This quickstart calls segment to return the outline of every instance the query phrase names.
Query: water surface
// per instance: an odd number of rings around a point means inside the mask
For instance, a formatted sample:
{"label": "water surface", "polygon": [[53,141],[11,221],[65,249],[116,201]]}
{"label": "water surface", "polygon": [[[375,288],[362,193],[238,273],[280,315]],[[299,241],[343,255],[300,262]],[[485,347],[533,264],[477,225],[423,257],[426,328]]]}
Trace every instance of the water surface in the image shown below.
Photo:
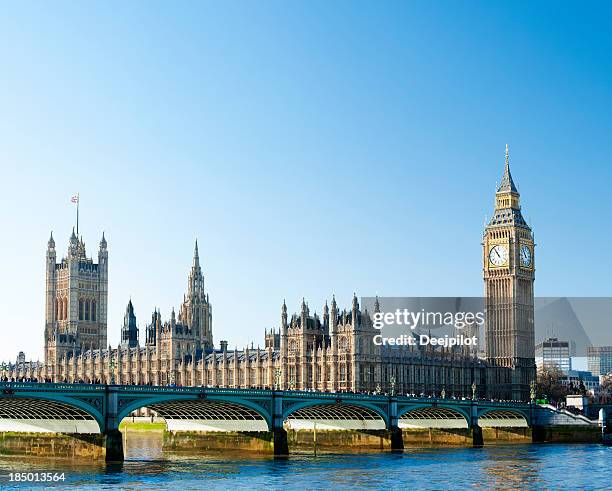
{"label": "water surface", "polygon": [[376,490],[403,489],[504,489],[511,490],[535,489],[612,489],[612,448],[594,444],[575,444],[508,445],[482,448],[440,448],[408,449],[401,453],[384,453],[349,455],[295,455],[285,459],[276,459],[247,453],[196,455],[185,453],[164,453],[161,449],[161,435],[152,433],[130,433],[127,438],[126,462],[111,465],[82,461],[53,461],[36,459],[4,458],[0,459],[1,489],[40,489],[51,486],[46,483],[11,483],[6,476],[10,472],[64,472],[66,480],[55,486],[78,490],[95,489],[172,490],[213,489],[321,490],[367,489]]}

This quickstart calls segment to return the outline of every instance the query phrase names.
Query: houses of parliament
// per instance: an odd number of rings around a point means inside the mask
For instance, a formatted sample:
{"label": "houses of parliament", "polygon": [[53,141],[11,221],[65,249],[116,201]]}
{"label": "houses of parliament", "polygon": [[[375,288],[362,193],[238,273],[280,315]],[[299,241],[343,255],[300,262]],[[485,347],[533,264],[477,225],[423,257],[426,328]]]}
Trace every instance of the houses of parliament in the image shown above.
{"label": "houses of parliament", "polygon": [[212,306],[206,289],[196,242],[184,298],[177,314],[173,309],[166,321],[157,309],[140,334],[131,300],[127,304],[118,347],[107,345],[109,256],[106,238],[102,236],[97,253],[97,262],[87,256],[84,241],[72,231],[66,255],[58,263],[55,241],[52,234],[47,244],[44,345],[44,362],[27,362],[21,352],[16,362],[2,365],[2,376],[9,379],[35,379],[39,381],[200,386],[335,391],[394,391],[398,393],[471,397],[474,389],[480,397],[520,400],[528,400],[531,382],[535,379],[533,293],[534,271],[534,245],[532,232],[521,213],[520,196],[510,173],[508,147],[501,182],[496,192],[494,214],[485,227],[482,239],[482,261],[485,303],[484,356],[465,349],[377,346],[371,341],[378,332],[373,326],[371,315],[381,308],[377,298],[372,312],[361,308],[354,294],[350,308],[341,310],[333,298],[323,306],[321,316],[312,313],[303,299],[299,312],[289,316],[284,300],[280,309],[279,327],[266,330],[263,348],[230,349],[224,340],[216,347],[213,341]]}

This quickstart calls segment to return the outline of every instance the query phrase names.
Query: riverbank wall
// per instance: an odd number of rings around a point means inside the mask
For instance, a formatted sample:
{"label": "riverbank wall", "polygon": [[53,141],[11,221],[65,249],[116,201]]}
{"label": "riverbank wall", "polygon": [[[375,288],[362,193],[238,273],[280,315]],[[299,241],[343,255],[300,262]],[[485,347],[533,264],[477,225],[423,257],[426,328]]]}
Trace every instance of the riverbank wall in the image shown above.
{"label": "riverbank wall", "polygon": [[106,460],[107,450],[107,436],[102,434],[78,434],[44,433],[1,432],[0,437],[0,456],[22,456],[48,458],[86,459],[93,460]]}
{"label": "riverbank wall", "polygon": [[[494,445],[535,443],[602,443],[601,428],[594,426],[570,426],[481,428],[478,432],[471,429],[435,429],[419,428],[401,429],[401,440],[398,434],[385,430],[355,431],[351,430],[333,431],[314,431],[310,429],[288,430],[281,443],[272,432],[206,432],[184,431],[177,432],[163,431],[156,427],[148,431],[161,433],[162,450],[172,452],[200,453],[215,452],[247,452],[271,455],[275,454],[274,444],[283,445],[280,454],[305,453],[353,453],[391,451],[414,447],[442,447],[446,446],[467,447],[477,444]],[[4,432],[0,434],[0,456],[21,456],[47,458],[85,459],[97,461],[121,460],[123,449],[120,432],[115,435],[88,434],[39,433]],[[129,439],[130,430],[123,435]]]}

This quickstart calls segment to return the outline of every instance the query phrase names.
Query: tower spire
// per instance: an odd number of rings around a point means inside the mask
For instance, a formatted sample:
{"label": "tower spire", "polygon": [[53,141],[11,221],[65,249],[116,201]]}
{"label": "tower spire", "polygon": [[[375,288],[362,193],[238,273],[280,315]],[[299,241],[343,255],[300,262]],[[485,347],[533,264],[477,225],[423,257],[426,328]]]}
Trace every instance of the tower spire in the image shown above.
{"label": "tower spire", "polygon": [[513,181],[510,170],[509,161],[509,147],[506,143],[505,158],[505,162],[504,171],[501,182],[498,189],[497,188],[497,193],[514,193],[518,194],[518,191]]}
{"label": "tower spire", "polygon": [[195,243],[195,245],[193,261],[193,266],[194,268],[198,268],[200,267],[199,258],[198,243],[196,238]]}

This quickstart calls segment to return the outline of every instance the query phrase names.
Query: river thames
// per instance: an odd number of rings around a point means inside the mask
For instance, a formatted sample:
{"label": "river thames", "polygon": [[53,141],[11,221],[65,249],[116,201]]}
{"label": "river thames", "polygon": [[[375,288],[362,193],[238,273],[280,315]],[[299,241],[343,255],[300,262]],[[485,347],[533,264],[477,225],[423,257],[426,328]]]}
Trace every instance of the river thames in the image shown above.
{"label": "river thames", "polygon": [[[0,460],[0,489],[25,489],[53,487],[81,490],[94,489],[156,490],[161,489],[264,489],[273,490],[366,489],[377,490],[400,489],[518,489],[609,489],[612,478],[612,448],[594,444],[548,444],[489,446],[482,448],[422,448],[406,449],[403,453],[296,455],[283,459],[256,457],[251,454],[215,454],[203,455],[168,453],[162,452],[158,436],[143,433],[130,435],[127,442],[126,461],[122,464],[96,464],[80,461],[54,461],[5,457]],[[9,482],[9,472],[63,472],[66,480],[55,484],[30,482],[26,483]]]}

